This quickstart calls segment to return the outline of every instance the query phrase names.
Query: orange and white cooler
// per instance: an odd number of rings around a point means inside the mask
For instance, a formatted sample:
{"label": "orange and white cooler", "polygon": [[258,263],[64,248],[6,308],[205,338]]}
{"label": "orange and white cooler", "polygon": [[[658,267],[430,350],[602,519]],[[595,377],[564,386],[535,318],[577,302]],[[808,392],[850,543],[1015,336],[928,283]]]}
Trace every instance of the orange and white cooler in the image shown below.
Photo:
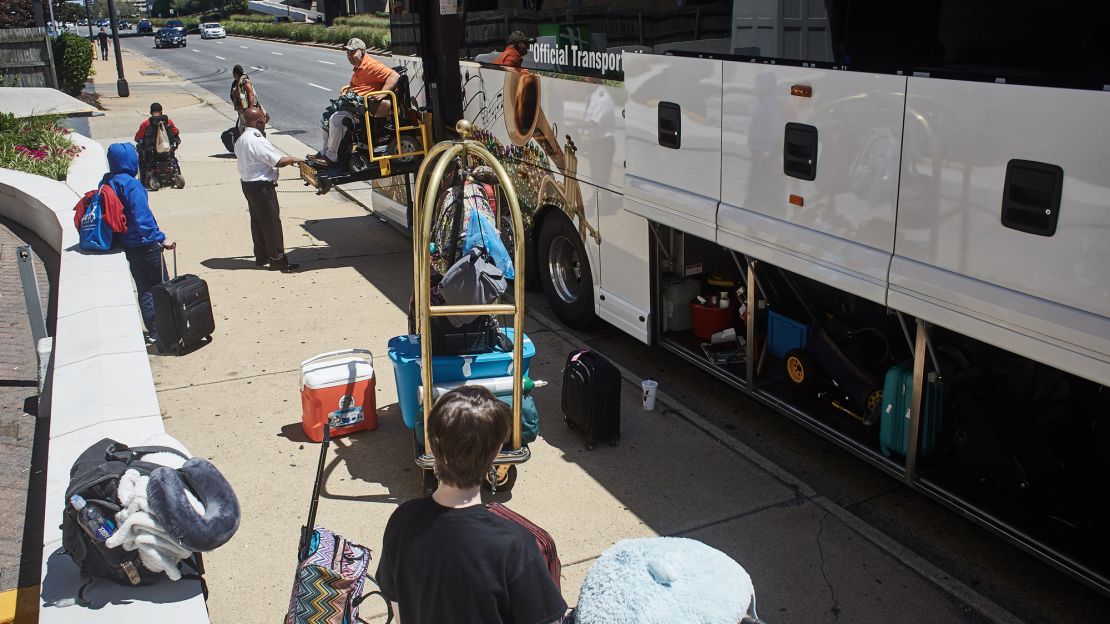
{"label": "orange and white cooler", "polygon": [[325,422],[330,422],[331,436],[335,437],[363,430],[375,430],[378,426],[375,397],[375,380],[372,354],[368,350],[356,348],[325,353],[306,360],[301,365],[302,428],[311,441],[322,442]]}

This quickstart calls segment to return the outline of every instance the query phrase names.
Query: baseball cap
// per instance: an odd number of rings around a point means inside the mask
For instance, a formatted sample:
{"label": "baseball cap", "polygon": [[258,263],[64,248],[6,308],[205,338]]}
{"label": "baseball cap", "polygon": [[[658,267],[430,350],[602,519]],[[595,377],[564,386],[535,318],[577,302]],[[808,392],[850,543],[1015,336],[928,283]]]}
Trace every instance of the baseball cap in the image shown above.
{"label": "baseball cap", "polygon": [[366,50],[367,46],[363,40],[359,38],[351,38],[343,47],[344,49],[349,51],[358,50]]}
{"label": "baseball cap", "polygon": [[534,43],[535,39],[518,30],[511,33],[508,39],[509,44],[521,42]]}

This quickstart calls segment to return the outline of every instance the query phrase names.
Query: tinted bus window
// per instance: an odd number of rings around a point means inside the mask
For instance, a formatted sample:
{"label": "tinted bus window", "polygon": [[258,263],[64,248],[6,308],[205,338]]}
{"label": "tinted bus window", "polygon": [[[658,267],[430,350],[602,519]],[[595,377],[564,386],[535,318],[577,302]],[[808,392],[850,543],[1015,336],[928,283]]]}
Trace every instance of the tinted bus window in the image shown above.
{"label": "tinted bus window", "polygon": [[[462,24],[460,56],[491,63],[503,49],[510,33],[519,30],[536,39],[524,66],[572,74],[621,79],[620,54],[624,51],[664,54],[699,55],[887,73],[923,73],[939,77],[1097,88],[1110,84],[1110,47],[1106,33],[1110,31],[1110,3],[1093,0],[1063,0],[1051,3],[1027,0],[690,0],[476,0],[458,15]],[[402,54],[419,53],[419,15],[411,13],[412,4],[395,3],[392,30],[394,52]]]}

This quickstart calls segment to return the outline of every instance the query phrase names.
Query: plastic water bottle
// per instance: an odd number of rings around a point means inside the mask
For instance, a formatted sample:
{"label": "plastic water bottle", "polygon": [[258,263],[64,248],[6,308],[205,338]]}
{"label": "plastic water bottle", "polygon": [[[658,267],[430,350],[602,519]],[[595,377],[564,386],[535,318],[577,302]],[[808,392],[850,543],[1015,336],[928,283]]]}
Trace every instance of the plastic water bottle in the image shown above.
{"label": "plastic water bottle", "polygon": [[70,499],[71,504],[77,512],[78,523],[94,540],[103,542],[116,531],[116,525],[111,519],[107,518],[97,509],[93,506],[89,506],[85,500],[80,495],[73,495]]}

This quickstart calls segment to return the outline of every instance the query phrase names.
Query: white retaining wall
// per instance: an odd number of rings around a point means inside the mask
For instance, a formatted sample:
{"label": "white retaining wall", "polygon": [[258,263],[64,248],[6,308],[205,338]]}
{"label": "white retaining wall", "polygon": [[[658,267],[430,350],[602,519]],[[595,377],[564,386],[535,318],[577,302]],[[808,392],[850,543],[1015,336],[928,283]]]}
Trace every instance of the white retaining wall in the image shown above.
{"label": "white retaining wall", "polygon": [[100,580],[87,587],[84,597],[94,604],[92,609],[74,603],[83,581],[71,559],[61,552],[60,522],[71,464],[83,450],[106,436],[134,446],[164,431],[142,329],[141,318],[126,258],[122,251],[104,254],[86,254],[77,250],[77,233],[73,225],[73,207],[84,192],[93,188],[107,169],[105,150],[99,143],[74,132],[73,142],[85,148],[72,165],[66,183],[0,168],[0,213],[34,232],[60,253],[57,301],[58,306],[49,395],[43,403],[50,418],[42,576],[39,623],[156,622],[160,624],[209,622],[200,582],[186,579],[143,587],[126,587]]}

